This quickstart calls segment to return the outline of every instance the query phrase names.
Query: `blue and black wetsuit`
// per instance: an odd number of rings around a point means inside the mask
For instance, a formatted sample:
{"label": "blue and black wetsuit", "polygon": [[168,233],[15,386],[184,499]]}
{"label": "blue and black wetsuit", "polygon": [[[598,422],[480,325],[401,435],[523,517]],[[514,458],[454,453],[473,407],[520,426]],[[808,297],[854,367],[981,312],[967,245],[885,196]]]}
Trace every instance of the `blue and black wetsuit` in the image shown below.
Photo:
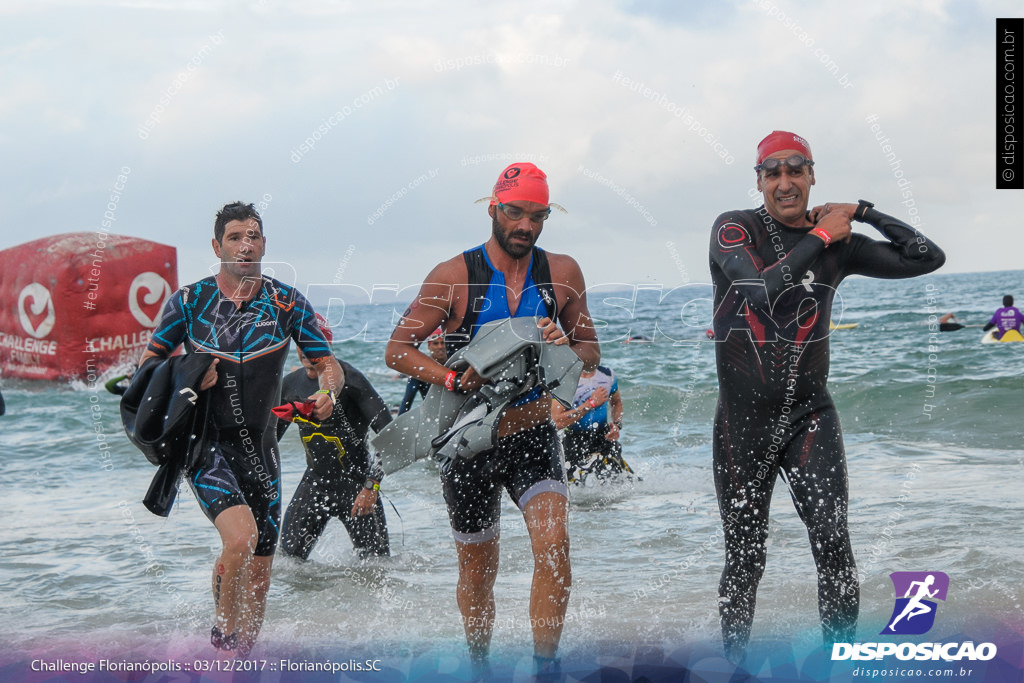
{"label": "blue and black wetsuit", "polygon": [[861,218],[879,230],[888,241],[875,241],[857,233],[828,247],[807,228],[792,228],[777,222],[762,208],[724,213],[715,221],[710,240],[710,266],[715,292],[714,329],[720,393],[714,428],[714,475],[725,535],[726,563],[719,586],[720,613],[727,655],[739,655],[749,639],[757,587],[765,566],[769,505],[777,475],[786,477],[798,513],[807,528],[818,573],[818,603],[825,639],[831,641],[853,639],[858,613],[859,589],[847,524],[848,491],[846,463],[838,415],[826,387],[829,368],[829,321],[835,289],[847,275],[857,274],[881,278],[906,278],[932,272],[944,263],[942,249],[906,224],[868,207]]}
{"label": "blue and black wetsuit", "polygon": [[[339,361],[345,376],[345,385],[338,395],[332,416],[317,427],[308,422],[296,422],[306,455],[306,470],[285,514],[281,540],[282,550],[287,554],[307,559],[331,517],[337,517],[345,525],[356,551],[361,555],[389,555],[389,540],[383,506],[379,495],[371,515],[355,516],[350,515],[355,498],[363,490],[366,479],[381,480],[383,475],[379,459],[371,459],[366,438],[369,427],[378,432],[391,422],[390,409],[363,374],[349,363]],[[303,367],[286,376],[282,384],[281,402],[304,401],[318,389],[318,380],[309,376]],[[291,423],[279,419],[277,431],[279,441]]]}
{"label": "blue and black wetsuit", "polygon": [[240,307],[220,293],[215,277],[209,277],[179,290],[167,303],[147,350],[166,357],[181,343],[189,353],[209,353],[220,359],[217,384],[209,390],[210,420],[200,462],[185,472],[186,476],[205,514],[212,522],[224,509],[243,504],[251,508],[259,533],[255,555],[268,556],[275,552],[280,523],[280,471],[275,424],[271,423],[271,410],[279,398],[282,367],[292,338],[314,363],[332,354],[316,320],[313,309],[299,292],[269,277],[262,277],[258,294]]}
{"label": "blue and black wetsuit", "polygon": [[466,312],[458,328],[445,334],[446,350],[449,358],[458,350],[466,346],[481,326],[489,322],[515,317],[548,317],[555,321],[557,313],[556,301],[546,252],[538,247],[533,248],[527,277],[520,293],[511,293],[519,299],[515,314],[511,314],[508,300],[509,292],[503,274],[493,266],[486,252],[485,244],[462,253],[468,272],[468,300]]}
{"label": "blue and black wetsuit", "polygon": [[[619,440],[609,440],[607,436],[610,430],[612,397],[618,392],[618,383],[614,371],[607,367],[599,365],[591,376],[581,375],[573,401],[573,409],[578,408],[586,403],[598,389],[603,387],[608,393],[608,399],[596,408],[589,410],[578,420],[567,427],[563,436],[563,443],[570,482],[582,484],[588,473],[593,472],[600,477],[623,471],[622,448]],[[600,453],[600,459],[594,459],[594,453]]]}
{"label": "blue and black wetsuit", "polygon": [[[501,489],[505,488],[521,510],[538,493],[554,491],[567,496],[563,459],[554,424],[550,421],[500,439],[497,448],[468,459],[457,459],[441,481],[455,540],[462,543],[480,543],[499,537]],[[468,299],[466,312],[459,328],[444,335],[449,357],[469,342],[483,323],[514,317],[547,317],[556,320],[557,306],[546,253],[537,247],[533,249],[527,278],[520,293],[511,293],[520,299],[515,314],[511,313],[508,301],[509,293],[502,273],[493,267],[483,245],[463,253],[468,272]],[[512,405],[521,405],[541,399],[543,393],[536,389]]]}

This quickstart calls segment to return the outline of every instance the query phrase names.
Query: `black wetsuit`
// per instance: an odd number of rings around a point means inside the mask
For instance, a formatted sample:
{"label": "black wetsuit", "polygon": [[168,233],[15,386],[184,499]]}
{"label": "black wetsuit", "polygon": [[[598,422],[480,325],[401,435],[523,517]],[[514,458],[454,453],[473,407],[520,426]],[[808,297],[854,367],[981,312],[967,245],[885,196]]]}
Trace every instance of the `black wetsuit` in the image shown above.
{"label": "black wetsuit", "polygon": [[847,275],[858,274],[882,278],[904,278],[929,273],[941,266],[945,258],[939,247],[900,221],[869,208],[862,219],[880,230],[889,241],[876,241],[859,234],[827,246],[807,228],[791,228],[774,221],[764,208],[728,212],[717,218],[710,239],[710,266],[715,292],[714,328],[720,393],[714,428],[714,476],[725,533],[726,563],[719,586],[720,614],[727,655],[739,656],[749,639],[757,587],[765,566],[769,505],[777,474],[787,478],[796,508],[807,528],[818,573],[818,603],[826,641],[853,639],[859,607],[859,589],[847,524],[848,495],[846,463],[838,416],[826,386],[829,369],[829,320],[835,288]]}
{"label": "black wetsuit", "polygon": [[[345,384],[338,396],[332,416],[317,428],[308,422],[296,422],[305,451],[307,468],[285,514],[281,545],[286,554],[306,559],[332,516],[342,521],[359,555],[389,555],[389,541],[383,506],[379,494],[371,514],[356,517],[350,514],[354,502],[368,478],[380,481],[383,476],[379,460],[372,460],[365,440],[369,426],[378,432],[392,420],[390,410],[364,375],[350,364],[339,360],[345,376]],[[310,378],[303,367],[286,376],[282,384],[281,402],[304,401],[318,389],[318,379]],[[279,419],[276,436],[280,439],[291,423]]]}
{"label": "black wetsuit", "polygon": [[274,555],[280,522],[280,471],[275,425],[271,423],[271,409],[279,398],[282,366],[292,338],[306,354],[313,362],[332,355],[310,306],[299,292],[269,277],[263,277],[258,295],[240,307],[220,294],[215,277],[209,277],[179,290],[167,303],[147,350],[167,357],[179,344],[185,343],[187,352],[211,353],[219,360],[217,385],[210,389],[210,422],[200,461],[185,474],[205,514],[212,521],[226,508],[244,504],[251,508],[259,534],[255,555]]}

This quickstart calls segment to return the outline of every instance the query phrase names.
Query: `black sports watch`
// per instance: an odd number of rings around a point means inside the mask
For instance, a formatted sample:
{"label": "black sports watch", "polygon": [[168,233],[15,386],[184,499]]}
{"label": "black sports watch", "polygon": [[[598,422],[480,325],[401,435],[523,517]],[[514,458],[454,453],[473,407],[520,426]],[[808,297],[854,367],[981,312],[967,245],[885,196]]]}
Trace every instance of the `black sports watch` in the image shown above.
{"label": "black sports watch", "polygon": [[874,207],[874,204],[868,201],[864,200],[858,200],[858,207],[855,212],[854,219],[860,221],[862,221],[866,211]]}
{"label": "black sports watch", "polygon": [[380,484],[376,481],[369,477],[364,483],[364,488],[370,490],[374,491],[376,492],[380,490]]}

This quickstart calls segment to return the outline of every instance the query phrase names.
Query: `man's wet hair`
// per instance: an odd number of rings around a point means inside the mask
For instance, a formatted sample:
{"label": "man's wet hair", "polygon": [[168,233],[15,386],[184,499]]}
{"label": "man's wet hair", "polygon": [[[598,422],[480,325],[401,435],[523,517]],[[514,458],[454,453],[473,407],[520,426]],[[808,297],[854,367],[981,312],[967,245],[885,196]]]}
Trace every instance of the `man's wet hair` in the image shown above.
{"label": "man's wet hair", "polygon": [[261,237],[263,234],[263,224],[260,216],[253,203],[245,204],[241,202],[235,202],[226,205],[217,213],[215,223],[214,230],[215,238],[218,243],[222,243],[226,224],[234,220],[243,221],[254,219],[259,226]]}
{"label": "man's wet hair", "polygon": [[1004,295],[1003,300],[1003,307],[1012,307],[1014,304],[1014,299],[1012,295]]}

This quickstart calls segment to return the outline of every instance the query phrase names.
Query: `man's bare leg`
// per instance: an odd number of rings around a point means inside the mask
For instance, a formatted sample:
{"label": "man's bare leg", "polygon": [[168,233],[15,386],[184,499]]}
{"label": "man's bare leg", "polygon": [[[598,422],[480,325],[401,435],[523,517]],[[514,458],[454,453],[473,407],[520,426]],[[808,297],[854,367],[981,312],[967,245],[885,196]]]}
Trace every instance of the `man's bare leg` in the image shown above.
{"label": "man's bare leg", "polygon": [[568,501],[564,495],[553,492],[543,492],[531,498],[524,510],[524,516],[529,533],[534,557],[534,571],[530,603],[530,614],[534,639],[535,657],[552,660],[556,654],[563,626],[571,588],[571,574],[567,525]]}
{"label": "man's bare leg", "polygon": [[254,645],[261,628],[265,613],[266,599],[270,584],[273,555],[269,556],[255,556],[250,560],[247,576],[247,584],[244,591],[239,596],[238,624],[237,628],[239,635],[238,655],[247,656]]}
{"label": "man's bare leg", "polygon": [[249,584],[249,571],[258,537],[255,521],[249,507],[244,505],[237,505],[225,510],[217,516],[214,523],[221,537],[222,551],[215,564],[212,580],[212,586],[215,605],[215,626],[225,638],[229,638],[240,630],[242,621],[241,616],[245,593]]}
{"label": "man's bare leg", "polygon": [[459,565],[459,577],[457,591],[457,600],[462,616],[471,659],[476,663],[481,663],[487,658],[494,625],[495,609],[493,590],[499,564],[499,539],[495,538],[481,543],[466,543],[456,542]]}

